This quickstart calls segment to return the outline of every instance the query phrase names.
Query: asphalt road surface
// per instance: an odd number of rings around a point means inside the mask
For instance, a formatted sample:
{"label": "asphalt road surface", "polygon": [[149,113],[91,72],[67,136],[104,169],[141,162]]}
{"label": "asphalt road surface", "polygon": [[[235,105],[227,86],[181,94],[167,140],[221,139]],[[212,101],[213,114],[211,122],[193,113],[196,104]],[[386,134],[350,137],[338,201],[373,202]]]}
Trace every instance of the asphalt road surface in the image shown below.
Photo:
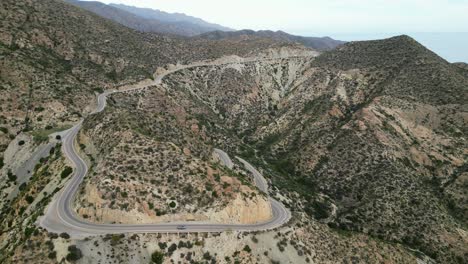
{"label": "asphalt road surface", "polygon": [[232,161],[226,152],[223,151],[219,149],[215,148],[214,151],[217,154],[224,166],[229,167],[227,168],[232,169],[234,165]]}
{"label": "asphalt road surface", "polygon": [[236,157],[245,167],[247,170],[251,172],[254,178],[255,185],[256,185],[258,189],[259,189],[265,193],[268,193],[268,184],[266,180],[260,172],[254,167],[249,163],[243,159],[239,157]]}
{"label": "asphalt road surface", "polygon": [[[76,151],[76,137],[81,127],[83,121],[80,122],[68,130],[63,132],[62,140],[63,153],[71,162],[74,168],[74,172],[71,178],[48,206],[46,214],[39,220],[39,224],[50,232],[55,232],[57,233],[66,232],[75,237],[80,237],[92,235],[123,233],[185,233],[208,232],[239,231],[255,231],[272,229],[280,226],[289,221],[291,215],[288,209],[282,204],[270,197],[272,213],[272,218],[264,222],[252,224],[225,224],[205,222],[179,222],[148,224],[100,224],[88,222],[76,214],[72,204],[75,195],[81,182],[88,172],[88,168],[86,164]],[[106,91],[97,97],[97,106],[94,114],[104,110],[106,105],[106,97],[112,93],[129,91],[143,89],[151,86],[160,84],[166,75],[182,69],[213,64],[195,64],[187,66],[181,66],[166,72],[156,77],[154,81],[138,84],[126,90],[114,90]],[[258,188],[268,194],[268,186],[266,181],[260,173],[251,165],[245,160],[238,158],[253,175],[256,184]],[[213,150],[219,155],[222,163],[230,169],[233,165],[232,161],[226,153],[218,149]],[[181,230],[177,227],[184,225],[185,229]]]}

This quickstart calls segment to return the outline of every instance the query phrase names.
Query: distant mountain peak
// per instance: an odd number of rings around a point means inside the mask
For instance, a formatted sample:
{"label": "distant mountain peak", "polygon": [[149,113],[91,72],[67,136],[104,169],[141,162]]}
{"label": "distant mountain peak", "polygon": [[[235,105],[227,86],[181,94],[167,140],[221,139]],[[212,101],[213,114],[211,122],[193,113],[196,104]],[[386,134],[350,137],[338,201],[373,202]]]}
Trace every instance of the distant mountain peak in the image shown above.
{"label": "distant mountain peak", "polygon": [[122,4],[109,4],[109,5],[134,14],[143,18],[150,19],[154,19],[159,20],[163,22],[185,22],[192,23],[199,26],[210,28],[213,30],[232,31],[233,29],[216,24],[208,22],[200,18],[195,17],[187,15],[183,13],[171,13],[167,12],[157,9],[136,7]]}
{"label": "distant mountain peak", "polygon": [[109,5],[96,1],[65,0],[65,1],[94,13],[105,18],[112,20],[127,27],[140,31],[145,32],[161,33],[165,34],[185,36],[193,36],[216,30],[232,30],[229,28],[215,24],[209,23],[199,18],[193,17],[179,13],[168,13],[163,11],[146,8],[142,8],[118,4],[109,4]]}
{"label": "distant mountain peak", "polygon": [[266,30],[262,30],[256,31],[248,29],[242,29],[244,30],[226,32],[220,31],[215,31],[202,34],[198,37],[205,39],[209,39],[214,40],[234,38],[244,35],[264,38],[268,38],[280,41],[299,43],[303,45],[320,51],[331,50],[344,43],[343,41],[335,40],[329,37],[305,37],[292,35],[280,30],[276,31]]}

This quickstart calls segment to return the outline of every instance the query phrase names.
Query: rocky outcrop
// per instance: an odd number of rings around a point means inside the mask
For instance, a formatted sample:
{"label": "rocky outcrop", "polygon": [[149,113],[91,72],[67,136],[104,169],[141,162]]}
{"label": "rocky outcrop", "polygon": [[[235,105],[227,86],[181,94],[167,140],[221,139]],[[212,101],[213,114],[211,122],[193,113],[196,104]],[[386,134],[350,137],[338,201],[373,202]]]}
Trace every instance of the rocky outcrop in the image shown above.
{"label": "rocky outcrop", "polygon": [[207,213],[209,219],[212,219],[219,223],[240,224],[250,224],[263,222],[267,221],[272,218],[271,206],[270,202],[263,196],[257,195],[252,198],[246,198],[241,194],[237,194],[236,198],[232,201],[224,208],[220,211],[211,213]]}
{"label": "rocky outcrop", "polygon": [[224,208],[210,209],[205,212],[193,213],[174,213],[158,216],[154,210],[149,210],[147,202],[142,205],[142,211],[135,208],[129,211],[109,208],[105,206],[106,200],[102,199],[102,194],[95,186],[87,185],[85,191],[86,202],[91,205],[87,207],[77,206],[77,211],[79,215],[88,221],[99,223],[143,224],[173,222],[200,221],[228,224],[250,224],[264,222],[271,219],[271,206],[268,200],[264,196],[255,194],[248,187],[244,188],[243,192],[236,195],[235,199],[229,202]]}

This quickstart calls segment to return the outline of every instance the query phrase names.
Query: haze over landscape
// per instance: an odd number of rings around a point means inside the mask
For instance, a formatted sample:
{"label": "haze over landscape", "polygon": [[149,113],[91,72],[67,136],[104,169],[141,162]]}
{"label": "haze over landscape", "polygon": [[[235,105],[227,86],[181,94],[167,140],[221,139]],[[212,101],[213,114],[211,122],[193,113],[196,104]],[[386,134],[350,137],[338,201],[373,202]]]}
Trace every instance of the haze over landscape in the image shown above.
{"label": "haze over landscape", "polygon": [[342,1],[330,0],[252,1],[243,0],[237,1],[227,1],[205,0],[188,2],[179,0],[159,1],[139,0],[135,1],[123,0],[107,0],[103,3],[118,3],[163,10],[167,12],[184,13],[202,18],[238,30],[243,29],[283,31],[291,34],[314,37],[321,36],[329,36],[335,39],[350,41],[381,39],[404,34],[409,35],[450,62],[468,62],[468,18],[466,14],[468,10],[468,0],[431,0],[427,1],[415,0],[400,0],[396,1],[376,0],[360,0]]}
{"label": "haze over landscape", "polygon": [[290,263],[409,263],[413,264],[468,263],[468,98],[467,15],[468,0],[388,0],[194,1],[170,0],[153,1],[1,0],[0,5],[0,263],[98,263],[167,264],[178,263],[267,264]]}

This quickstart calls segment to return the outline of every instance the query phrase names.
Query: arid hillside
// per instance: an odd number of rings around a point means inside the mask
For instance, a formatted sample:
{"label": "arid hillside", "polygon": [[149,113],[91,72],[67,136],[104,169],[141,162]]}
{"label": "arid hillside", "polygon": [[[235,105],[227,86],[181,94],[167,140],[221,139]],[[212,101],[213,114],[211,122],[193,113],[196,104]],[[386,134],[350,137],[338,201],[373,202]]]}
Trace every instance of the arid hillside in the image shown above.
{"label": "arid hillside", "polygon": [[223,223],[252,223],[265,221],[271,218],[271,209],[265,194],[257,190],[248,174],[238,166],[231,170],[221,165],[213,155],[214,137],[207,128],[202,118],[204,114],[213,115],[184,94],[176,94],[152,86],[147,92],[114,95],[106,111],[87,120],[84,131],[80,137],[80,145],[89,158],[92,169],[77,198],[76,205],[77,210],[82,216],[95,222],[116,223],[153,223],[173,221],[209,221]]}
{"label": "arid hillside", "polygon": [[[468,263],[467,196],[468,76],[465,64],[450,64],[407,36],[374,41],[348,43],[321,54],[304,46],[256,36],[225,38],[218,40],[173,38],[168,36],[140,33],[58,0],[4,0],[0,4],[0,218],[0,263],[150,263],[156,255],[166,263]],[[86,222],[110,224],[133,224],[190,221],[245,224],[264,221],[272,217],[267,195],[255,187],[252,175],[236,156],[251,162],[267,180],[269,194],[291,210],[291,219],[285,224],[272,230],[250,232],[231,230],[222,233],[162,234],[113,234],[78,237],[50,232],[40,226],[41,217],[73,175],[73,168],[61,147],[66,141],[59,135],[48,136],[82,120],[83,124],[74,146],[89,168],[71,204],[74,212]],[[148,84],[144,89],[111,94],[102,113],[90,114],[96,107],[96,95],[108,89],[131,87],[141,80]],[[222,165],[218,156],[213,154],[215,147],[226,151],[235,162],[232,169]],[[170,72],[160,83],[151,79],[165,71]]]}
{"label": "arid hillside", "polygon": [[466,184],[467,86],[468,80],[456,66],[448,63],[408,37],[402,36],[380,41],[350,43],[314,59],[304,58],[232,65],[224,67],[202,67],[173,74],[167,82],[180,89],[184,89],[200,99],[222,117],[224,126],[245,143],[238,145],[238,152],[254,157],[274,176],[272,181],[282,188],[298,191],[307,201],[302,209],[334,228],[360,232],[389,241],[396,241],[424,252],[438,261],[457,261],[465,258],[467,239],[465,230],[467,213],[465,189]]}
{"label": "arid hillside", "polygon": [[227,41],[189,41],[160,35],[140,33],[100,17],[92,13],[58,0],[34,1],[30,0],[18,1],[5,0],[0,3],[0,69],[0,93],[1,110],[0,121],[3,128],[0,134],[0,153],[4,151],[11,139],[22,130],[49,130],[59,127],[64,123],[77,120],[81,115],[89,111],[88,106],[94,103],[95,93],[123,84],[151,78],[156,69],[165,65],[217,58],[226,54],[248,55],[272,47],[290,45],[271,40],[258,38]]}

